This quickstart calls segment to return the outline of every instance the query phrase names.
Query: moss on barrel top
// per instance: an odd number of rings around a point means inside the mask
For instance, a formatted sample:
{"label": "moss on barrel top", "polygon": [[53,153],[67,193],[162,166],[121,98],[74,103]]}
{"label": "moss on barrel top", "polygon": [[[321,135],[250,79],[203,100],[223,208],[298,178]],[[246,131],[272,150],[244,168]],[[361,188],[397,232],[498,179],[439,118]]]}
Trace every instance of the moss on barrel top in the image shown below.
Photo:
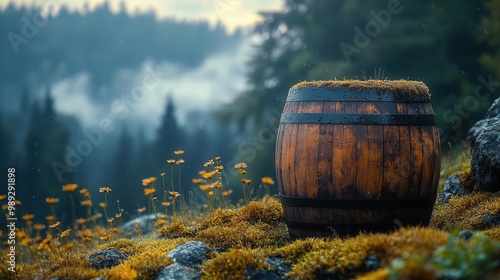
{"label": "moss on barrel top", "polygon": [[313,81],[309,82],[305,81],[296,84],[291,88],[296,89],[308,87],[311,88],[315,87],[330,88],[340,88],[345,87],[359,91],[367,89],[375,89],[379,92],[391,92],[396,95],[407,96],[414,100],[419,100],[421,101],[430,100],[430,95],[428,87],[424,83],[419,81],[399,80],[327,80],[325,81]]}

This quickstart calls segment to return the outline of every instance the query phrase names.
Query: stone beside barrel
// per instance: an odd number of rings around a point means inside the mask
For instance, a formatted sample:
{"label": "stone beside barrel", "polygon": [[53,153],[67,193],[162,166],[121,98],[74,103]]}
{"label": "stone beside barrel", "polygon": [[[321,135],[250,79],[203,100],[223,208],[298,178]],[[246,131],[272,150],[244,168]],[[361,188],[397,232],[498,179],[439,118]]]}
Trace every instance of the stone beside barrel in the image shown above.
{"label": "stone beside barrel", "polygon": [[428,89],[423,83],[403,80],[393,81],[370,80],[366,81],[332,81],[301,83],[290,89],[281,117],[276,146],[276,168],[279,190],[290,235],[295,238],[314,236],[353,235],[363,231],[371,232],[388,231],[404,225],[428,225],[436,198],[441,158],[439,135]]}

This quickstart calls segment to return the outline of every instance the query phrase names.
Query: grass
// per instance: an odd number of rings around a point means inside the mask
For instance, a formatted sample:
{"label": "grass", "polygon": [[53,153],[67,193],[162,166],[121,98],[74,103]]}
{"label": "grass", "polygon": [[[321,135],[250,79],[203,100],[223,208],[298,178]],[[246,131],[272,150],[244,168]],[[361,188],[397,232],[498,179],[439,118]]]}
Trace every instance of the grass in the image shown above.
{"label": "grass", "polygon": [[328,80],[320,81],[302,82],[295,84],[292,88],[298,89],[305,87],[317,87],[336,88],[345,87],[359,91],[367,89],[377,89],[377,91],[389,91],[397,95],[410,96],[415,99],[415,101],[430,101],[430,95],[428,87],[422,82],[418,81],[400,80],[387,80],[371,79],[369,80]]}
{"label": "grass", "polygon": [[[483,228],[484,215],[500,214],[500,193],[473,193],[467,196],[452,198],[448,205],[436,204],[430,227],[401,228],[388,234],[362,234],[348,238],[311,238],[300,240],[289,240],[281,204],[267,190],[275,184],[271,177],[262,178],[262,187],[267,191],[263,197],[251,197],[254,183],[247,179],[246,164],[240,163],[233,167],[239,170],[241,183],[245,196],[241,207],[235,206],[231,200],[232,189],[221,160],[218,156],[206,162],[204,168],[192,182],[203,191],[206,203],[198,207],[182,199],[182,186],[169,179],[181,172],[182,158],[168,160],[165,172],[161,174],[161,192],[159,196],[155,185],[160,183],[156,177],[145,178],[142,182],[148,206],[141,211],[156,214],[156,224],[149,225],[157,230],[149,234],[130,238],[119,228],[123,224],[119,200],[116,214],[108,204],[106,194],[112,190],[108,187],[100,187],[104,201],[97,201],[95,207],[89,191],[73,184],[63,186],[62,190],[75,199],[80,199],[80,206],[86,210],[86,217],[74,219],[68,226],[59,221],[54,205],[60,201],[57,197],[45,199],[52,214],[45,218],[45,222],[34,222],[43,218],[29,213],[23,215],[24,226],[17,229],[16,274],[9,272],[6,264],[0,267],[0,279],[49,279],[56,276],[73,279],[90,279],[103,276],[107,279],[154,279],[162,268],[173,262],[165,255],[177,246],[191,240],[203,241],[215,250],[201,266],[202,279],[241,279],[245,277],[248,268],[274,270],[264,261],[271,256],[281,258],[292,268],[286,276],[298,279],[332,278],[339,279],[426,279],[471,279],[500,277],[499,265],[500,257],[500,226]],[[86,259],[92,253],[113,247],[128,255],[127,259],[113,268],[98,270],[92,269]],[[442,184],[448,175],[456,171],[468,172],[470,160],[467,154],[449,154],[443,161]],[[464,241],[457,237],[457,231],[469,228],[478,232],[469,241]],[[366,260],[375,255],[381,267],[375,270],[369,270]],[[2,261],[6,261],[7,248],[5,243],[1,253]],[[78,204],[72,203],[71,214]],[[176,151],[177,156],[183,155],[183,151]],[[1,235],[5,241],[6,233],[1,231]],[[139,234],[140,226],[136,225],[135,229]]]}

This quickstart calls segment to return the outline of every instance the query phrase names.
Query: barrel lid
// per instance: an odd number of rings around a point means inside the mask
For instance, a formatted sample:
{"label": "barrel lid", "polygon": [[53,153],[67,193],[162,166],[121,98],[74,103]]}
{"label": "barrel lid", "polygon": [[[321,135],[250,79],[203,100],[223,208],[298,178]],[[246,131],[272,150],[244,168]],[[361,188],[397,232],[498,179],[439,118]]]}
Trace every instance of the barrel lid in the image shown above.
{"label": "barrel lid", "polygon": [[[428,87],[423,82],[406,80],[319,80],[321,81],[300,82],[293,86],[291,90],[300,90],[308,88],[310,89],[315,88],[332,89],[341,88],[348,89],[349,93],[352,93],[373,92],[374,89],[378,93],[388,94],[389,93],[398,99],[402,99],[407,101],[422,102],[430,102],[430,95]],[[334,90],[331,94],[335,94]]]}

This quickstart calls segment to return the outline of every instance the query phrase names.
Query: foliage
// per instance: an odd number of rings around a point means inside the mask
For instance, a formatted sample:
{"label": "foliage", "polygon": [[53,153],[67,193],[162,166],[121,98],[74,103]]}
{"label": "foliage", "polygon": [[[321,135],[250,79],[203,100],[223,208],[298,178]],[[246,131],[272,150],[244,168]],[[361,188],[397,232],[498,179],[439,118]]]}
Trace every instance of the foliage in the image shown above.
{"label": "foliage", "polygon": [[463,242],[456,236],[450,236],[448,243],[436,249],[432,259],[432,263],[436,268],[441,276],[452,279],[476,279],[490,272],[500,264],[500,242],[489,239],[486,235],[479,233],[475,233],[467,243]]}

